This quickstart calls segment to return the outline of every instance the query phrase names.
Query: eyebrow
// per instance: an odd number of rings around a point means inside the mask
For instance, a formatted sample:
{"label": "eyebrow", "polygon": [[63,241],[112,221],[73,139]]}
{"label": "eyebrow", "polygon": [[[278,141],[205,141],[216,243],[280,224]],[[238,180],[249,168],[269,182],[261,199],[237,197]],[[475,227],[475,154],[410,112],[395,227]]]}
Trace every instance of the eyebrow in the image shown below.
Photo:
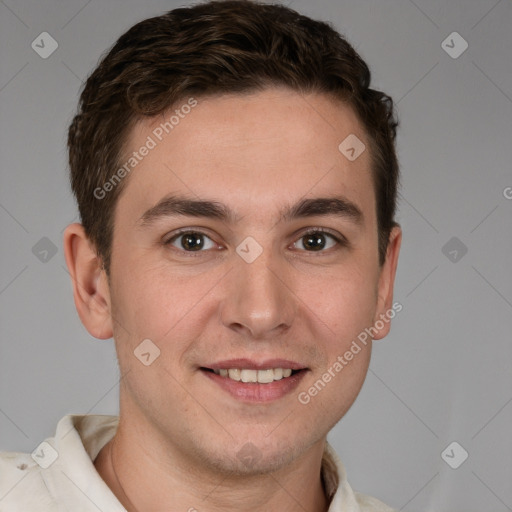
{"label": "eyebrow", "polygon": [[[154,206],[147,210],[140,218],[137,223],[140,227],[148,227],[161,218],[181,216],[210,218],[220,220],[229,224],[234,224],[242,218],[224,204],[217,201],[199,200],[182,196],[171,195],[165,197]],[[291,221],[296,219],[317,216],[334,216],[346,219],[358,225],[362,224],[364,217],[362,211],[356,204],[341,196],[303,199],[292,205],[283,207],[280,211],[279,222],[286,221]]]}

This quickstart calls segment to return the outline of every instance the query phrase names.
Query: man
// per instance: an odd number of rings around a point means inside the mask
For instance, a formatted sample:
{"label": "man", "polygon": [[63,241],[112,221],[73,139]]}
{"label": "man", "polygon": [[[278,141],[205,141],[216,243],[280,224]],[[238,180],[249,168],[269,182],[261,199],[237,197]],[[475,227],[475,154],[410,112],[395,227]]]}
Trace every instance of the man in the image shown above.
{"label": "man", "polygon": [[91,335],[100,339],[114,338],[120,369],[120,416],[66,415],[59,423],[56,434],[32,454],[4,454],[1,459],[1,511],[228,511],[232,510],[333,512],[390,511],[380,500],[353,491],[346,479],[344,467],[326,440],[327,434],[346,413],[358,395],[369,367],[372,340],[386,336],[397,306],[393,302],[393,287],[402,231],[394,221],[398,168],[394,146],[396,126],[391,98],[369,87],[369,69],[347,42],[328,25],[299,15],[287,7],[228,0],[179,9],[135,25],[119,39],[86,82],[68,138],[72,187],[78,202],[82,222],[66,227],[64,245],[78,315]]}

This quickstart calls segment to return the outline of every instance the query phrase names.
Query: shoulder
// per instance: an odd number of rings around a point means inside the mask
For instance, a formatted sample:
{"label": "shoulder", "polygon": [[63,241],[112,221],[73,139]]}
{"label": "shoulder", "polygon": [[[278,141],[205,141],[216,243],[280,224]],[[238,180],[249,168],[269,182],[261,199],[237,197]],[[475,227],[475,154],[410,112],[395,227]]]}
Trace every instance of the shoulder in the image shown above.
{"label": "shoulder", "polygon": [[[96,510],[120,511],[124,510],[95,469],[93,461],[101,449],[115,433],[118,423],[118,416],[96,415],[80,415],[72,414],[65,416],[58,422],[54,436],[48,437],[31,453],[9,452],[0,452],[0,512],[55,512],[65,510]],[[90,496],[94,496],[95,501],[91,502]],[[81,489],[87,489],[86,495]],[[101,508],[95,504],[101,503]]]}
{"label": "shoulder", "polygon": [[396,512],[396,510],[390,507],[382,502],[376,498],[358,492],[354,492],[355,497],[358,504],[361,512]]}
{"label": "shoulder", "polygon": [[41,512],[52,512],[57,510],[57,506],[48,490],[42,477],[41,468],[28,453],[12,452],[0,452],[0,512],[26,512],[32,510],[37,510]]}

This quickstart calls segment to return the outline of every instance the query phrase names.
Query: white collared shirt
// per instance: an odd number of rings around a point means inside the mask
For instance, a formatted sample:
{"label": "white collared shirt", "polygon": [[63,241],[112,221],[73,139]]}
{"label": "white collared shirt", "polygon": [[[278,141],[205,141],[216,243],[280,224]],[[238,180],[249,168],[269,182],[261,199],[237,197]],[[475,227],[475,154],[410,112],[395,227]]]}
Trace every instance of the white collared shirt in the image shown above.
{"label": "white collared shirt", "polygon": [[[32,454],[9,452],[0,452],[0,512],[127,512],[96,470],[93,462],[102,448],[115,434],[118,423],[118,416],[96,415],[66,415],[58,423],[55,436],[48,438],[36,448]],[[353,491],[347,481],[344,466],[330,445],[327,442],[322,462],[322,473],[326,491],[330,500],[329,512],[395,512],[391,508],[375,498]]]}

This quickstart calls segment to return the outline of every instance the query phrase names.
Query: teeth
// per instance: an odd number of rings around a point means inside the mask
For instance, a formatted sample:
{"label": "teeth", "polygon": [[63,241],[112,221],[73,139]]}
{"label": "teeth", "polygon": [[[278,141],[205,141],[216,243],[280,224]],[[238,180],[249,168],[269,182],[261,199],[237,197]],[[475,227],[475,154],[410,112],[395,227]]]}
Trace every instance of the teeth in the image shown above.
{"label": "teeth", "polygon": [[236,381],[240,381],[241,379],[241,371],[238,369],[230,369],[228,370],[229,378],[230,378]]}
{"label": "teeth", "polygon": [[274,371],[273,369],[270,369],[266,370],[258,370],[257,375],[257,381],[260,383],[268,383],[273,382],[274,378]]}
{"label": "teeth", "polygon": [[245,383],[260,383],[264,384],[290,377],[292,370],[290,369],[277,368],[273,369],[258,370],[250,369],[224,369],[214,370],[214,373],[223,377],[226,377],[236,381],[241,381]]}
{"label": "teeth", "polygon": [[258,374],[257,370],[243,369],[241,371],[241,381],[245,383],[252,382],[257,382],[258,378]]}

